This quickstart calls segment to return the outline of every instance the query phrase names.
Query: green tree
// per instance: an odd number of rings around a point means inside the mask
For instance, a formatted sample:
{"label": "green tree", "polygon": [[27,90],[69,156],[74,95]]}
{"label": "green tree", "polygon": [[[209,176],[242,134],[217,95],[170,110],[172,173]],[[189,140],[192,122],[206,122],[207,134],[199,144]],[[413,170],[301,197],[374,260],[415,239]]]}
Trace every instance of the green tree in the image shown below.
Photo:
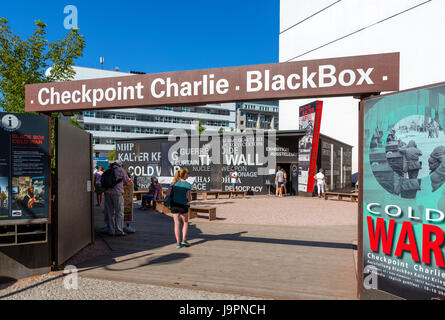
{"label": "green tree", "polygon": [[199,135],[201,135],[205,132],[206,128],[203,125],[202,121],[198,121],[197,126],[197,130]]}
{"label": "green tree", "polygon": [[[25,112],[25,85],[29,84],[59,81],[67,81],[73,79],[75,72],[72,67],[74,64],[74,60],[82,56],[85,45],[84,37],[80,35],[78,29],[73,29],[67,34],[65,38],[54,42],[50,42],[45,38],[47,25],[39,20],[34,22],[36,26],[33,33],[24,40],[19,36],[13,33],[5,18],[0,18],[0,106],[4,111],[9,112],[21,113]],[[46,75],[45,72],[51,66],[50,70]],[[55,117],[59,114],[53,114]]]}
{"label": "green tree", "polygon": [[224,132],[225,131],[224,128],[221,127],[218,132],[221,136]]}
{"label": "green tree", "polygon": [[77,118],[75,117],[71,117],[70,119],[70,123],[74,126],[76,126],[78,128],[82,129],[82,128],[79,123]]}
{"label": "green tree", "polygon": [[108,160],[111,161],[115,161],[116,159],[116,151],[115,149],[111,151],[108,155]]}
{"label": "green tree", "polygon": [[[75,60],[83,55],[83,51],[85,47],[85,41],[83,35],[80,35],[78,29],[73,29],[67,34],[65,38],[54,42],[49,42],[46,38],[46,24],[39,20],[35,22],[35,30],[31,35],[24,40],[19,36],[13,33],[7,21],[4,17],[0,19],[0,106],[5,112],[25,113],[25,85],[29,84],[72,80],[76,74],[72,67]],[[51,135],[51,145],[52,153],[51,166],[55,169],[55,118],[59,118],[59,113],[52,112],[51,115],[51,122],[52,126]],[[51,67],[47,73],[48,67]]]}

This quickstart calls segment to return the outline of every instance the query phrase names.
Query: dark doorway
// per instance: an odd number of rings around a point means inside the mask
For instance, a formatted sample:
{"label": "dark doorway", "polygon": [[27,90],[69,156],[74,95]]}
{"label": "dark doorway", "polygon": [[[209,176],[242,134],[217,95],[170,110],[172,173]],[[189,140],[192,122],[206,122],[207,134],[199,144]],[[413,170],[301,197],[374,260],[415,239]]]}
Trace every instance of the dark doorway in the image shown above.
{"label": "dark doorway", "polygon": [[[298,173],[296,177],[293,177],[292,172],[292,167],[290,163],[278,163],[277,166],[281,168],[285,171],[286,175],[286,184],[284,189],[283,190],[283,195],[296,195],[293,187],[295,184],[295,180],[293,184],[293,180],[298,179]],[[296,181],[297,185],[298,185],[298,180]]]}

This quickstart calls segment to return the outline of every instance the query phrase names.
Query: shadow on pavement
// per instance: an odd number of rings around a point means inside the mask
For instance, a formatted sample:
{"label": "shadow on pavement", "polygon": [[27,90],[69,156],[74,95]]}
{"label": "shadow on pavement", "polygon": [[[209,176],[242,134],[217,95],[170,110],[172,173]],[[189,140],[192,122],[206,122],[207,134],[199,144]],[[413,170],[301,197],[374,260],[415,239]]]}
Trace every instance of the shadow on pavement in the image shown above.
{"label": "shadow on pavement", "polygon": [[5,289],[11,286],[17,282],[17,280],[13,278],[10,277],[0,276],[0,290],[1,290]]}
{"label": "shadow on pavement", "polygon": [[[102,258],[95,257],[81,264],[81,268],[86,268],[103,267],[144,257],[144,255],[135,255],[138,253],[170,246],[174,246],[176,242],[174,238],[173,227],[173,221],[171,217],[153,210],[142,211],[135,208],[134,212],[136,232],[125,237],[113,237],[106,235],[102,235],[103,239],[113,251]],[[357,246],[351,243],[327,242],[290,239],[284,239],[260,237],[247,237],[248,231],[241,231],[233,233],[217,234],[205,234],[194,224],[190,224],[188,230],[188,239],[193,239],[193,247],[211,241],[235,241],[270,244],[341,249],[357,250]],[[190,256],[189,254],[180,253],[170,253],[163,255],[155,254],[157,257],[151,257],[137,267],[131,268],[135,269],[139,267],[156,264],[169,264],[178,263]],[[96,211],[95,219],[96,225],[96,230],[99,231],[102,226],[103,217],[102,213]],[[132,256],[123,260],[117,259],[123,256]],[[151,253],[146,256],[154,255]]]}

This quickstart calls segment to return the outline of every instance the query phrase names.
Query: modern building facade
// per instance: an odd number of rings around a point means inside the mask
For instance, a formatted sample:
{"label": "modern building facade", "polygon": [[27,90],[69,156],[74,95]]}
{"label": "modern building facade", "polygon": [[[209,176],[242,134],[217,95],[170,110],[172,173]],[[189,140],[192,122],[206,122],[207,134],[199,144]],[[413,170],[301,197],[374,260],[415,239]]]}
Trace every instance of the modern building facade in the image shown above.
{"label": "modern building facade", "polygon": [[237,120],[236,125],[238,132],[243,132],[247,130],[256,130],[260,129],[265,130],[278,130],[279,121],[278,117],[279,113],[279,102],[275,100],[272,101],[239,102],[236,103],[236,108],[237,112],[236,116]]}
{"label": "modern building facade", "polygon": [[[445,20],[441,17],[445,9],[445,2],[437,0],[430,1],[420,0],[389,1],[381,0],[343,0],[339,1],[329,0],[306,1],[302,0],[280,0],[280,47],[279,62],[296,61],[395,52],[400,52],[400,89],[403,90],[444,81],[445,61],[442,56],[445,48],[444,42],[437,37],[438,31],[445,29]],[[352,158],[352,172],[358,172],[358,100],[348,97],[323,99],[324,107],[321,125],[321,133],[354,146]],[[312,100],[280,100],[280,130],[298,130],[298,107]]]}
{"label": "modern building facade", "polygon": [[[116,140],[121,139],[132,139],[152,137],[166,135],[173,129],[196,130],[198,121],[208,131],[236,131],[236,103],[215,103],[202,106],[188,107],[168,107],[120,109],[93,111],[84,112],[78,119],[83,128],[93,135],[94,157],[106,157],[115,147]],[[110,77],[131,76],[137,76],[136,74],[81,67],[74,67],[76,74],[74,80],[79,80]]]}

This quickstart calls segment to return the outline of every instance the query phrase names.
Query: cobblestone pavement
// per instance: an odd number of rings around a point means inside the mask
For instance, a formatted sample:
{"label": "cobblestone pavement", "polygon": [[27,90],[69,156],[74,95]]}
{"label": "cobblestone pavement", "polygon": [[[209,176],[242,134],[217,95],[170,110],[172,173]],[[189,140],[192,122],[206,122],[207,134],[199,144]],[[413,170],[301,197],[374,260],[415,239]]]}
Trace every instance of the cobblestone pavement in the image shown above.
{"label": "cobblestone pavement", "polygon": [[52,272],[52,273],[40,276],[33,277],[21,280],[5,288],[0,287],[0,300],[240,300],[256,300],[260,298],[230,294],[211,292],[170,287],[166,287],[105,280],[93,279],[82,277],[78,277],[78,289],[66,289],[64,283],[68,279],[64,277],[62,272]]}

